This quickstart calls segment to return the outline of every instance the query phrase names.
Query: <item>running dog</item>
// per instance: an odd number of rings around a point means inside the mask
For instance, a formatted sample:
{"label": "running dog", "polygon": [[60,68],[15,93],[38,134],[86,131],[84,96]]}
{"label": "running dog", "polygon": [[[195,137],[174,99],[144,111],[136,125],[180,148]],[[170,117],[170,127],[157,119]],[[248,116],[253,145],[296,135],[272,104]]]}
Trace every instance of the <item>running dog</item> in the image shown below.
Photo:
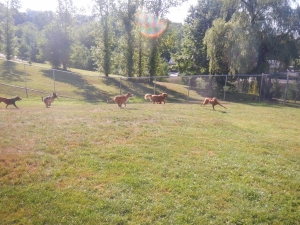
{"label": "running dog", "polygon": [[58,97],[54,91],[52,94],[46,97],[42,97],[42,100],[45,104],[47,109],[48,108],[49,108],[51,104],[54,100],[56,97],[58,100]]}
{"label": "running dog", "polygon": [[2,102],[6,104],[6,109],[8,106],[9,105],[14,105],[18,110],[18,108],[15,103],[17,101],[23,100],[19,97],[17,96],[13,98],[8,98],[0,97],[0,103]]}
{"label": "running dog", "polygon": [[158,103],[156,104],[161,104],[163,102],[165,105],[165,100],[167,96],[168,98],[168,94],[167,93],[163,93],[159,95],[146,94],[144,97],[146,99],[151,99],[149,100],[153,102],[153,104]]}
{"label": "running dog", "polygon": [[209,103],[211,103],[213,108],[213,111],[214,109],[215,111],[214,106],[219,105],[225,108],[226,110],[227,108],[220,104],[216,98],[215,97],[213,98],[205,98],[205,100],[200,105],[204,106]]}
{"label": "running dog", "polygon": [[120,95],[116,96],[112,99],[111,100],[107,100],[107,102],[114,102],[118,104],[119,108],[122,108],[123,103],[124,104],[126,108],[126,103],[128,99],[129,98],[133,96],[133,94],[129,92],[125,95]]}

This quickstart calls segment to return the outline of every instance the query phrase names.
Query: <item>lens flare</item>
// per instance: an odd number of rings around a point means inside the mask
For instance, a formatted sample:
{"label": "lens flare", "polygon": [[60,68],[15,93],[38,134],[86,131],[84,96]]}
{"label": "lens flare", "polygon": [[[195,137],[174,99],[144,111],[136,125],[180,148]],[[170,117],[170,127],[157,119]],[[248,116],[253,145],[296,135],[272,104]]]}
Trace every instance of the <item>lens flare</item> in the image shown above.
{"label": "lens flare", "polygon": [[153,38],[155,38],[163,34],[166,29],[168,25],[168,20],[160,19],[159,19],[152,14],[148,14],[141,12],[140,12],[136,14],[135,19],[136,23],[138,26],[142,35],[146,37]]}

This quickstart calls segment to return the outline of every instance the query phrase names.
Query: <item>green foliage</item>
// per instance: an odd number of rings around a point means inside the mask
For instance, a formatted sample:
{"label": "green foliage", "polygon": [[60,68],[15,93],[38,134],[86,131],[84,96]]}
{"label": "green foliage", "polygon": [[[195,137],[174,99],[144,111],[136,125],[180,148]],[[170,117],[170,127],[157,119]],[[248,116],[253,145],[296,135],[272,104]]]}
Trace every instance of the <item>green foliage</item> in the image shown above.
{"label": "green foliage", "polygon": [[6,0],[5,4],[6,3],[4,11],[4,18],[1,22],[1,24],[3,35],[3,42],[4,40],[3,47],[2,47],[6,56],[6,59],[9,60],[13,58],[15,54],[16,48],[16,41],[14,33],[15,31],[13,16],[12,15],[13,11],[18,4],[18,0]]}
{"label": "green foliage", "polygon": [[78,45],[73,45],[72,50],[71,48],[72,53],[70,59],[70,67],[86,70],[93,70],[93,63],[90,50],[86,47],[82,45],[76,44]]}
{"label": "green foliage", "polygon": [[282,90],[282,85],[281,85],[279,80],[277,79],[276,78],[273,82],[273,84],[271,90],[273,94],[273,97],[276,98],[281,98],[282,96],[283,91]]}
{"label": "green foliage", "polygon": [[38,29],[40,31],[41,31],[55,19],[55,17],[54,12],[50,11],[42,11],[36,12],[29,9],[29,10],[26,11],[27,17],[27,22],[33,23]]}
{"label": "green foliage", "polygon": [[[39,50],[38,60],[43,61],[43,59],[49,61],[54,68],[59,68],[61,65],[63,61],[64,56],[63,54],[67,55],[69,53],[70,41],[69,41],[67,36],[63,35],[65,34],[58,24],[57,22],[53,22],[45,27],[45,28],[42,35],[38,40],[38,44],[40,51]],[[63,52],[63,51],[67,51],[68,52]]]}
{"label": "green foliage", "polygon": [[71,47],[74,41],[73,37],[74,31],[73,33],[72,18],[72,6],[69,5],[67,0],[63,1],[59,1],[59,6],[56,19],[48,25],[44,29],[42,34],[38,41],[39,49],[40,49],[38,57],[39,60],[46,60],[50,62],[54,68],[58,68],[62,65],[64,70],[66,70],[70,60],[71,51]]}
{"label": "green foliage", "polygon": [[183,46],[182,51],[176,54],[175,57],[180,72],[190,74],[208,74],[209,70],[209,62],[207,56],[207,47],[203,41],[204,36],[207,29],[212,26],[213,20],[221,16],[221,12],[220,10],[222,1],[215,0],[213,1],[199,1],[195,7],[191,7],[188,17],[187,16],[184,33]]}
{"label": "green foliage", "polygon": [[[182,72],[187,71],[192,74],[204,72],[208,72],[206,53],[209,59],[209,73],[214,74],[229,73],[233,74],[240,73],[253,73],[266,71],[268,68],[267,60],[272,59],[278,60],[287,66],[292,60],[298,57],[295,35],[299,26],[294,22],[299,20],[299,9],[292,9],[290,5],[282,0],[279,5],[277,1],[261,1],[256,4],[252,1],[198,1],[198,5],[190,9],[190,13],[186,20],[185,39],[182,52],[176,56],[179,68]],[[271,10],[266,13],[270,8]]]}
{"label": "green foliage", "polygon": [[134,29],[135,15],[140,2],[136,1],[129,1],[127,2],[119,2],[117,14],[119,18],[122,22],[122,26],[125,36],[125,44],[124,49],[125,69],[126,67],[125,73],[128,77],[132,77],[134,74],[134,55],[135,47],[134,49],[135,41]]}
{"label": "green foliage", "polygon": [[18,49],[18,57],[23,59],[32,61],[36,62],[37,60],[36,56],[37,54],[37,44],[38,30],[34,24],[28,22],[17,26],[16,32],[15,33],[18,39],[19,48]]}
{"label": "green foliage", "polygon": [[95,9],[95,15],[98,21],[95,25],[95,35],[96,39],[95,40],[96,46],[92,46],[92,56],[96,66],[97,66],[99,71],[104,73],[107,77],[111,71],[112,59],[113,35],[114,4],[113,1],[103,0],[98,0]]}

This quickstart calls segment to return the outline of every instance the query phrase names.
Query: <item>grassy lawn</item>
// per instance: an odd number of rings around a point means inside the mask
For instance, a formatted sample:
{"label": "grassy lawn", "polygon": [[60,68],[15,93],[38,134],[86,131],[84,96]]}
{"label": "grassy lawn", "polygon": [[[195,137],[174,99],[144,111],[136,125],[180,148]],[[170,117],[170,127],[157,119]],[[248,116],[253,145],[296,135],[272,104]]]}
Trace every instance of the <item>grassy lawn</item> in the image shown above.
{"label": "grassy lawn", "polygon": [[41,101],[36,99],[24,99],[17,103],[19,110],[10,105],[6,110],[4,104],[0,102],[0,224],[300,224],[300,144],[299,140],[300,128],[299,109],[255,102],[221,102],[227,109],[216,106],[215,112],[210,105],[201,108],[199,104],[175,103],[172,94],[165,105],[154,105],[150,102],[131,99],[125,109],[118,109],[116,104],[99,102],[91,103],[65,99],[56,100],[48,110]]}

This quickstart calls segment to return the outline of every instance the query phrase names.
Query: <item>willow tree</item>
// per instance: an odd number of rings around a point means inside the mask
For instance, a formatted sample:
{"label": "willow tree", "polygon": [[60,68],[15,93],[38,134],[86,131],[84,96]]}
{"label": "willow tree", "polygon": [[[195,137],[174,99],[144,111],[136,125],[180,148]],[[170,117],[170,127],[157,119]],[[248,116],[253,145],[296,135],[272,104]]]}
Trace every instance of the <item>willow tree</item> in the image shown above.
{"label": "willow tree", "polygon": [[[297,9],[293,9],[290,1],[286,0],[262,0],[258,1],[248,0],[225,0],[224,3],[235,3],[236,8],[230,20],[227,21],[220,19],[214,22],[213,26],[206,32],[204,40],[207,45],[208,56],[210,59],[210,72],[218,71],[218,67],[220,67],[220,63],[226,63],[231,73],[257,73],[268,72],[268,60],[277,60],[283,62],[287,68],[292,59],[297,57],[296,44],[295,36],[299,35],[299,28],[297,24],[300,19],[297,13]],[[217,61],[220,55],[222,56],[222,61]]]}
{"label": "willow tree", "polygon": [[208,64],[206,46],[203,40],[206,32],[212,25],[214,20],[218,18],[229,18],[231,14],[227,13],[233,10],[228,9],[226,13],[221,11],[223,3],[223,0],[200,0],[195,6],[191,6],[187,17],[185,20],[183,46],[180,52],[178,52],[175,56],[179,71],[182,73],[191,74],[208,74]]}

